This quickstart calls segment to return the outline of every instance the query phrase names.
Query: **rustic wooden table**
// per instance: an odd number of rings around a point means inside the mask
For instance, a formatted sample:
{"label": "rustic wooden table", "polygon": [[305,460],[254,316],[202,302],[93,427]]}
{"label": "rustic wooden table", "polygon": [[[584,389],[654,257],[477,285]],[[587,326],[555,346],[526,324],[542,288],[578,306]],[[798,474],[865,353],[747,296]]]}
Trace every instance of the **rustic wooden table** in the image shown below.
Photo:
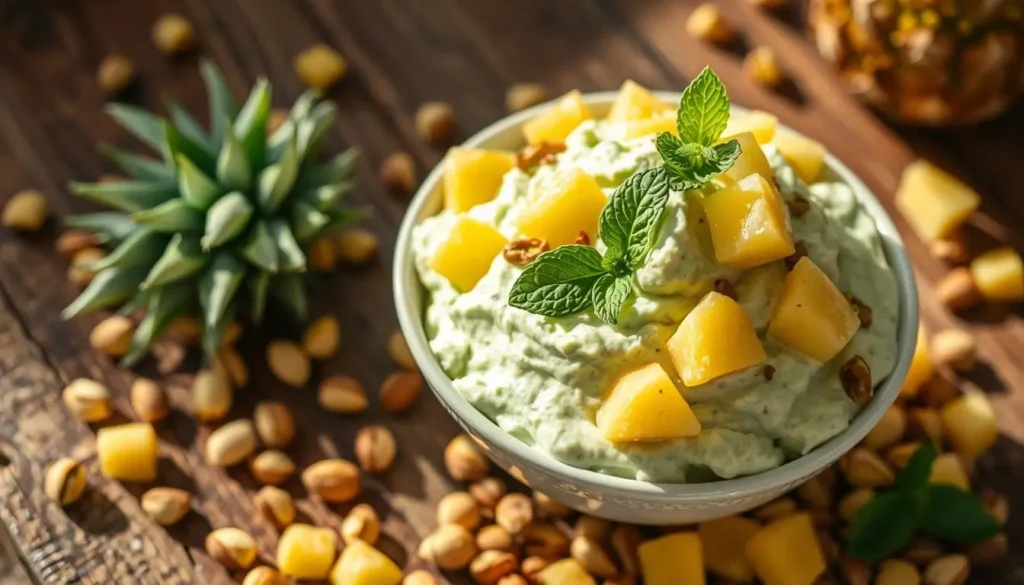
{"label": "rustic wooden table", "polygon": [[[408,150],[425,172],[443,155],[416,139],[411,114],[421,102],[439,98],[455,105],[463,137],[503,115],[503,91],[516,81],[540,81],[557,93],[572,88],[607,91],[629,77],[649,87],[678,89],[707,63],[723,76],[736,102],[777,112],[786,123],[822,140],[868,182],[888,205],[904,164],[925,155],[966,178],[984,194],[983,212],[971,226],[971,244],[983,248],[1001,240],[1024,250],[1020,167],[1024,151],[1024,107],[981,127],[946,131],[891,128],[849,98],[806,41],[796,9],[774,16],[754,10],[742,0],[723,0],[725,14],[744,31],[745,45],[769,44],[779,50],[791,82],[780,94],[760,89],[743,76],[736,53],[699,44],[684,34],[683,22],[696,3],[688,0],[519,0],[515,2],[468,0],[149,0],[0,0],[0,200],[21,188],[37,187],[48,195],[54,216],[44,232],[31,239],[0,231],[0,403],[0,519],[30,577],[39,583],[228,583],[229,577],[204,554],[202,540],[211,527],[246,526],[259,538],[261,557],[272,558],[276,535],[256,516],[250,502],[255,486],[246,473],[226,472],[205,466],[197,447],[209,431],[178,412],[159,427],[166,455],[160,481],[192,490],[199,512],[168,531],[147,520],[137,503],[141,490],[102,478],[95,467],[93,430],[73,419],[60,405],[60,389],[80,375],[104,380],[117,392],[119,411],[129,412],[125,395],[132,376],[89,348],[87,334],[95,319],[62,322],[58,313],[75,295],[63,260],[51,250],[61,216],[90,208],[69,195],[65,186],[71,179],[92,179],[109,169],[93,145],[102,141],[127,143],[126,136],[100,112],[105,99],[94,83],[94,70],[104,54],[120,50],[135,59],[141,80],[125,98],[154,107],[168,94],[201,112],[205,107],[196,66],[199,53],[215,58],[239,93],[261,74],[274,81],[278,104],[286,104],[303,89],[291,70],[293,55],[318,40],[335,46],[350,60],[351,73],[330,95],[341,105],[338,126],[328,140],[331,149],[357,144],[364,150],[357,201],[374,206],[368,226],[382,237],[379,259],[368,268],[338,272],[317,298],[318,306],[339,316],[345,335],[343,352],[320,371],[350,373],[374,388],[392,368],[383,348],[395,325],[388,278],[392,239],[405,207],[376,182],[376,165],[393,150]],[[929,286],[946,272],[898,218],[918,268],[923,318],[933,329],[956,324],[974,326],[985,363],[966,383],[991,391],[1005,437],[995,452],[980,462],[979,479],[1014,496],[1012,516],[1024,517],[1024,390],[1024,328],[1019,311],[976,315],[965,324],[943,310]],[[389,421],[399,439],[400,459],[394,470],[369,480],[365,496],[387,515],[385,551],[413,564],[416,541],[433,527],[433,502],[454,487],[441,471],[440,452],[457,428],[431,396],[425,396],[412,413]],[[258,398],[286,399],[301,422],[302,436],[294,454],[301,465],[334,453],[351,459],[355,429],[379,416],[343,419],[319,410],[312,391],[299,396],[276,383],[262,365],[262,339],[248,337],[242,343],[254,369],[254,384],[239,396],[232,415],[246,416]],[[64,511],[47,500],[41,488],[45,464],[68,453],[87,462],[90,486],[85,504]],[[166,59],[150,42],[150,23],[167,11],[180,11],[195,23],[201,47],[182,59]],[[1012,554],[1003,568],[982,577],[992,583],[1024,583],[1024,521],[1009,526]],[[336,526],[337,512],[302,500],[302,515]],[[173,392],[175,405],[184,406],[182,391]]]}

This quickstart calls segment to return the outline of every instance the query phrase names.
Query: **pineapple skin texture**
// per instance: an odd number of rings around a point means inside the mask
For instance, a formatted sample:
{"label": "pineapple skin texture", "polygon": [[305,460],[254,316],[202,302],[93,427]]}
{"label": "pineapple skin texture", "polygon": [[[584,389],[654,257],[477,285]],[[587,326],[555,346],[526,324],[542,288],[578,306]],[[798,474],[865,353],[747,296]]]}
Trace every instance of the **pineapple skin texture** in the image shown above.
{"label": "pineapple skin texture", "polygon": [[761,527],[758,522],[741,516],[731,516],[703,523],[697,528],[702,545],[704,564],[711,573],[734,582],[743,583],[752,581],[755,575],[753,566],[746,555],[745,548],[748,542]]}
{"label": "pineapple skin texture", "polygon": [[330,574],[331,585],[399,585],[403,577],[401,569],[389,558],[381,552],[365,542],[357,539],[347,544]]}
{"label": "pineapple skin texture", "polygon": [[607,201],[607,197],[595,179],[578,168],[574,168],[555,177],[541,188],[533,205],[520,217],[517,225],[518,231],[528,237],[546,239],[552,248],[573,243],[582,231],[593,237],[597,234],[599,217]]}
{"label": "pineapple skin texture", "polygon": [[758,578],[766,585],[812,585],[826,569],[826,563],[810,515],[806,513],[797,513],[785,517],[762,528],[750,538],[746,546],[746,553],[753,565]]}
{"label": "pineapple skin texture", "polygon": [[430,266],[462,291],[470,291],[488,271],[494,259],[508,242],[496,229],[487,224],[462,216],[457,219],[448,237],[438,248],[430,260]]}
{"label": "pineapple skin texture", "polygon": [[903,171],[895,199],[896,207],[924,241],[931,241],[949,236],[980,206],[980,196],[971,188],[927,161],[919,160],[907,166]]}
{"label": "pineapple skin texture", "polygon": [[445,160],[443,177],[445,208],[455,213],[462,213],[478,205],[492,200],[496,195],[502,183],[504,175],[514,167],[515,161],[513,154],[502,151],[454,147],[450,150]]}
{"label": "pineapple skin texture", "polygon": [[681,532],[646,541],[637,550],[645,585],[705,585],[705,576],[701,538],[694,532]]}
{"label": "pineapple skin texture", "polygon": [[97,433],[96,442],[101,472],[107,477],[130,482],[154,482],[157,476],[158,448],[157,436],[152,425],[148,423],[129,423],[127,424],[101,428]]}
{"label": "pineapple skin texture", "polygon": [[563,143],[573,130],[583,122],[593,117],[589,109],[584,102],[579,91],[573,90],[562,97],[550,107],[533,119],[523,125],[523,132],[528,144],[537,144],[542,142]]}
{"label": "pineapple skin texture", "polygon": [[617,442],[651,441],[692,436],[700,433],[701,425],[685,400],[676,388],[660,363],[652,363],[626,374],[619,379],[605,398],[596,415],[596,425],[608,441]]}
{"label": "pineapple skin texture", "polygon": [[333,530],[304,524],[292,524],[286,528],[279,539],[276,562],[279,570],[285,575],[298,579],[323,579],[328,576],[335,558],[336,537]]}
{"label": "pineapple skin texture", "polygon": [[785,206],[777,189],[760,174],[752,174],[731,185],[703,199],[704,209],[711,235],[716,257],[719,263],[738,270],[748,269],[787,257],[795,252],[792,232]]}

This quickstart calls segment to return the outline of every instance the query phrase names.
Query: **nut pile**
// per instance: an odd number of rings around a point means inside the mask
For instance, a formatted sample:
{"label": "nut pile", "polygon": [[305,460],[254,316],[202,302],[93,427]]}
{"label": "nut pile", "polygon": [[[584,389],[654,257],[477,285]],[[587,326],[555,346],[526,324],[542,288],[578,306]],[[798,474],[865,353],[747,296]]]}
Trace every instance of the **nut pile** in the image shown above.
{"label": "nut pile", "polygon": [[[723,15],[718,5],[714,3],[704,3],[697,6],[691,13],[686,22],[686,30],[689,35],[699,40],[715,44],[724,45],[732,43],[737,39],[737,32]],[[758,84],[771,88],[778,87],[784,82],[785,78],[775,52],[771,47],[764,45],[753,47],[745,56],[743,62],[743,69],[748,78]],[[771,10],[779,8],[786,4],[786,0],[750,0],[756,6]]]}

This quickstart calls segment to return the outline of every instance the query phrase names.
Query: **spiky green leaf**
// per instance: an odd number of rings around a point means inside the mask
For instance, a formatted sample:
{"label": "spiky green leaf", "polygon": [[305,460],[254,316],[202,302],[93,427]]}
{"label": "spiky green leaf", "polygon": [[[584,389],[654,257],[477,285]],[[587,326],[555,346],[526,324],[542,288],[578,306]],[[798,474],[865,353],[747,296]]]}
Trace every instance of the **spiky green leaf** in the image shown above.
{"label": "spiky green leaf", "polygon": [[257,220],[251,228],[241,252],[243,257],[256,267],[270,273],[276,273],[279,269],[279,259],[276,241],[265,223]]}
{"label": "spiky green leaf", "polygon": [[301,201],[297,201],[292,207],[291,214],[291,228],[296,238],[300,242],[307,242],[316,237],[331,220],[330,216],[310,205]]}
{"label": "spiky green leaf", "polygon": [[78,195],[109,206],[122,211],[132,213],[153,207],[171,199],[176,196],[177,190],[173,183],[160,183],[140,181],[119,181],[102,183],[71,183],[70,188]]}
{"label": "spiky green leaf", "polygon": [[164,133],[164,120],[151,112],[137,107],[124,104],[112,103],[105,107],[106,112],[113,120],[141,141],[158,152],[162,152],[165,140]]}
{"label": "spiky green leaf", "polygon": [[183,198],[176,198],[152,208],[134,213],[132,219],[137,223],[145,225],[158,232],[175,233],[185,231],[199,231],[203,229],[204,219],[203,213],[190,205]]}
{"label": "spiky green leaf", "polygon": [[149,301],[151,295],[151,291],[140,290],[140,291],[118,308],[116,315],[129,317],[138,311],[141,311],[145,309]]}
{"label": "spiky green leaf", "polygon": [[192,237],[181,234],[176,234],[153,265],[141,287],[144,290],[169,284],[196,274],[205,266],[209,258],[200,245],[198,237]]}
{"label": "spiky green leaf", "polygon": [[121,212],[96,212],[96,213],[76,215],[65,218],[65,224],[69,227],[89,231],[95,234],[101,244],[121,242],[138,228],[129,215]]}
{"label": "spiky green leaf", "polygon": [[363,208],[341,209],[333,210],[326,212],[330,219],[328,223],[318,232],[318,237],[323,237],[339,231],[344,228],[357,224],[369,215],[369,207],[361,207]]}
{"label": "spiky green leaf", "polygon": [[261,208],[265,214],[271,214],[277,211],[287,198],[293,186],[298,175],[300,161],[297,152],[296,143],[291,141],[278,162],[269,166],[262,171],[259,178],[257,192],[257,198]]}
{"label": "spiky green leaf", "polygon": [[222,193],[220,186],[188,159],[183,156],[178,156],[178,183],[182,198],[193,206],[199,209],[207,209]]}
{"label": "spiky green leaf", "polygon": [[238,104],[221,70],[211,61],[207,59],[203,59],[200,65],[200,70],[206,86],[209,103],[209,112],[211,123],[210,139],[213,144],[220,144],[223,140],[226,129],[230,127],[230,120],[235,118],[238,112]]}
{"label": "spiky green leaf", "polygon": [[274,277],[270,283],[270,294],[299,321],[305,320],[308,313],[308,300],[305,288],[304,278],[297,274],[281,274]]}
{"label": "spiky green leaf", "polygon": [[165,123],[165,130],[166,140],[164,150],[164,156],[168,164],[176,164],[183,157],[191,161],[205,173],[210,174],[214,172],[217,163],[216,158],[201,145],[196,143],[182,134],[171,123]]}
{"label": "spiky green leaf", "polygon": [[148,267],[133,267],[131,268],[113,268],[99,272],[77,298],[67,307],[62,312],[62,318],[67,319],[98,309],[117,305],[125,302],[138,292],[138,288],[145,277]]}
{"label": "spiky green leaf", "polygon": [[282,151],[295,133],[296,127],[296,121],[307,118],[312,109],[322,96],[320,92],[314,89],[308,89],[294,103],[284,124],[270,137],[268,144],[271,161],[280,158]]}
{"label": "spiky green leaf", "polygon": [[254,323],[261,324],[265,311],[267,298],[271,277],[270,272],[260,271],[248,279],[250,290],[250,301],[251,317]]}
{"label": "spiky green leaf", "polygon": [[156,289],[149,294],[145,315],[136,328],[133,337],[129,350],[122,358],[120,365],[124,367],[131,367],[138,363],[147,353],[149,347],[175,319],[194,310],[197,303],[195,288],[191,283],[181,283],[174,285],[166,286]]}
{"label": "spiky green leaf", "polygon": [[314,189],[329,184],[336,183],[345,179],[351,174],[360,153],[357,148],[350,148],[335,156],[326,163],[313,166],[303,172],[296,184],[296,190],[302,190]]}
{"label": "spiky green leaf", "polygon": [[235,312],[234,303],[226,309],[219,322],[213,326],[207,326],[203,329],[202,336],[202,344],[205,356],[209,359],[215,356],[227,329],[228,324],[232,321]]}
{"label": "spiky green leaf", "polygon": [[215,150],[216,144],[212,143],[206,131],[192,115],[179,104],[173,101],[168,101],[167,106],[171,120],[174,126],[179,130],[181,134],[189,139],[196,144],[202,146],[208,152],[212,154]]}
{"label": "spiky green leaf", "polygon": [[317,188],[305,190],[300,192],[295,195],[296,201],[302,201],[322,211],[328,211],[334,209],[343,198],[347,194],[354,188],[355,183],[352,181],[342,181],[325,185]]}
{"label": "spiky green leaf", "polygon": [[146,181],[165,183],[172,183],[175,179],[174,168],[161,161],[129,152],[112,145],[104,145],[101,150],[116,163],[130,178]]}
{"label": "spiky green leaf", "polygon": [[241,144],[233,131],[229,130],[225,133],[224,141],[216,162],[216,174],[218,182],[225,188],[231,190],[247,190],[252,182],[252,167]]}
{"label": "spiky green leaf", "polygon": [[267,224],[271,237],[273,238],[279,254],[279,263],[281,271],[298,272],[306,271],[306,257],[286,222],[282,220],[271,220]]}
{"label": "spiky green leaf", "polygon": [[266,125],[271,103],[271,88],[266,79],[260,79],[253,88],[246,102],[241,109],[234,123],[234,133],[238,138],[252,168],[257,169],[263,167],[266,145]]}
{"label": "spiky green leaf", "polygon": [[235,191],[225,195],[216,201],[207,212],[205,229],[201,242],[204,249],[209,250],[219,246],[233,239],[243,232],[253,214],[254,210],[252,205],[243,193]]}
{"label": "spiky green leaf", "polygon": [[150,266],[161,254],[169,240],[168,236],[157,232],[146,226],[142,226],[117,246],[110,254],[88,266],[91,271],[100,271],[114,267],[123,268],[142,266]]}
{"label": "spiky green leaf", "polygon": [[245,267],[231,252],[226,250],[215,253],[212,260],[199,280],[199,299],[204,313],[202,320],[206,327],[215,327],[221,322],[239,287],[245,274]]}
{"label": "spiky green leaf", "polygon": [[298,123],[296,137],[300,164],[307,164],[316,159],[328,130],[335,120],[337,113],[337,107],[331,102],[321,102],[314,107],[308,118]]}

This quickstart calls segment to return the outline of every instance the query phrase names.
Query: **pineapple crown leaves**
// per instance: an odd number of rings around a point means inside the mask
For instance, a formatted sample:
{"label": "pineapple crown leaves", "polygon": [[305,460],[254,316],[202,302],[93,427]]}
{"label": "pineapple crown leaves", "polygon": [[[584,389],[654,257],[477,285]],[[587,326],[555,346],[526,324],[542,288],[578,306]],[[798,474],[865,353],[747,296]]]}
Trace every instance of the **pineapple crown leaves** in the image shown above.
{"label": "pineapple crown leaves", "polygon": [[124,181],[105,183],[72,183],[73,192],[117,210],[69,217],[67,225],[95,233],[101,242],[114,247],[108,256],[88,267],[97,273],[85,290],[62,313],[66,319],[98,309],[123,305],[122,312],[145,309],[124,362],[131,366],[144,356],[151,343],[179,316],[196,315],[203,328],[203,348],[209,357],[217,350],[226,327],[244,306],[258,324],[271,298],[299,318],[305,318],[307,253],[311,242],[357,220],[358,213],[339,204],[353,185],[349,177],[358,153],[352,148],[323,163],[316,162],[326,135],[337,114],[336,106],[309,90],[294,103],[284,123],[271,134],[268,130],[272,88],[266,80],[258,80],[243,104],[236,100],[219,68],[205,60],[200,69],[207,89],[211,124],[207,130],[177,103],[167,103],[167,119],[133,106],[112,103],[107,108],[108,115],[161,157],[154,158],[107,145],[103,150],[129,177]]}

